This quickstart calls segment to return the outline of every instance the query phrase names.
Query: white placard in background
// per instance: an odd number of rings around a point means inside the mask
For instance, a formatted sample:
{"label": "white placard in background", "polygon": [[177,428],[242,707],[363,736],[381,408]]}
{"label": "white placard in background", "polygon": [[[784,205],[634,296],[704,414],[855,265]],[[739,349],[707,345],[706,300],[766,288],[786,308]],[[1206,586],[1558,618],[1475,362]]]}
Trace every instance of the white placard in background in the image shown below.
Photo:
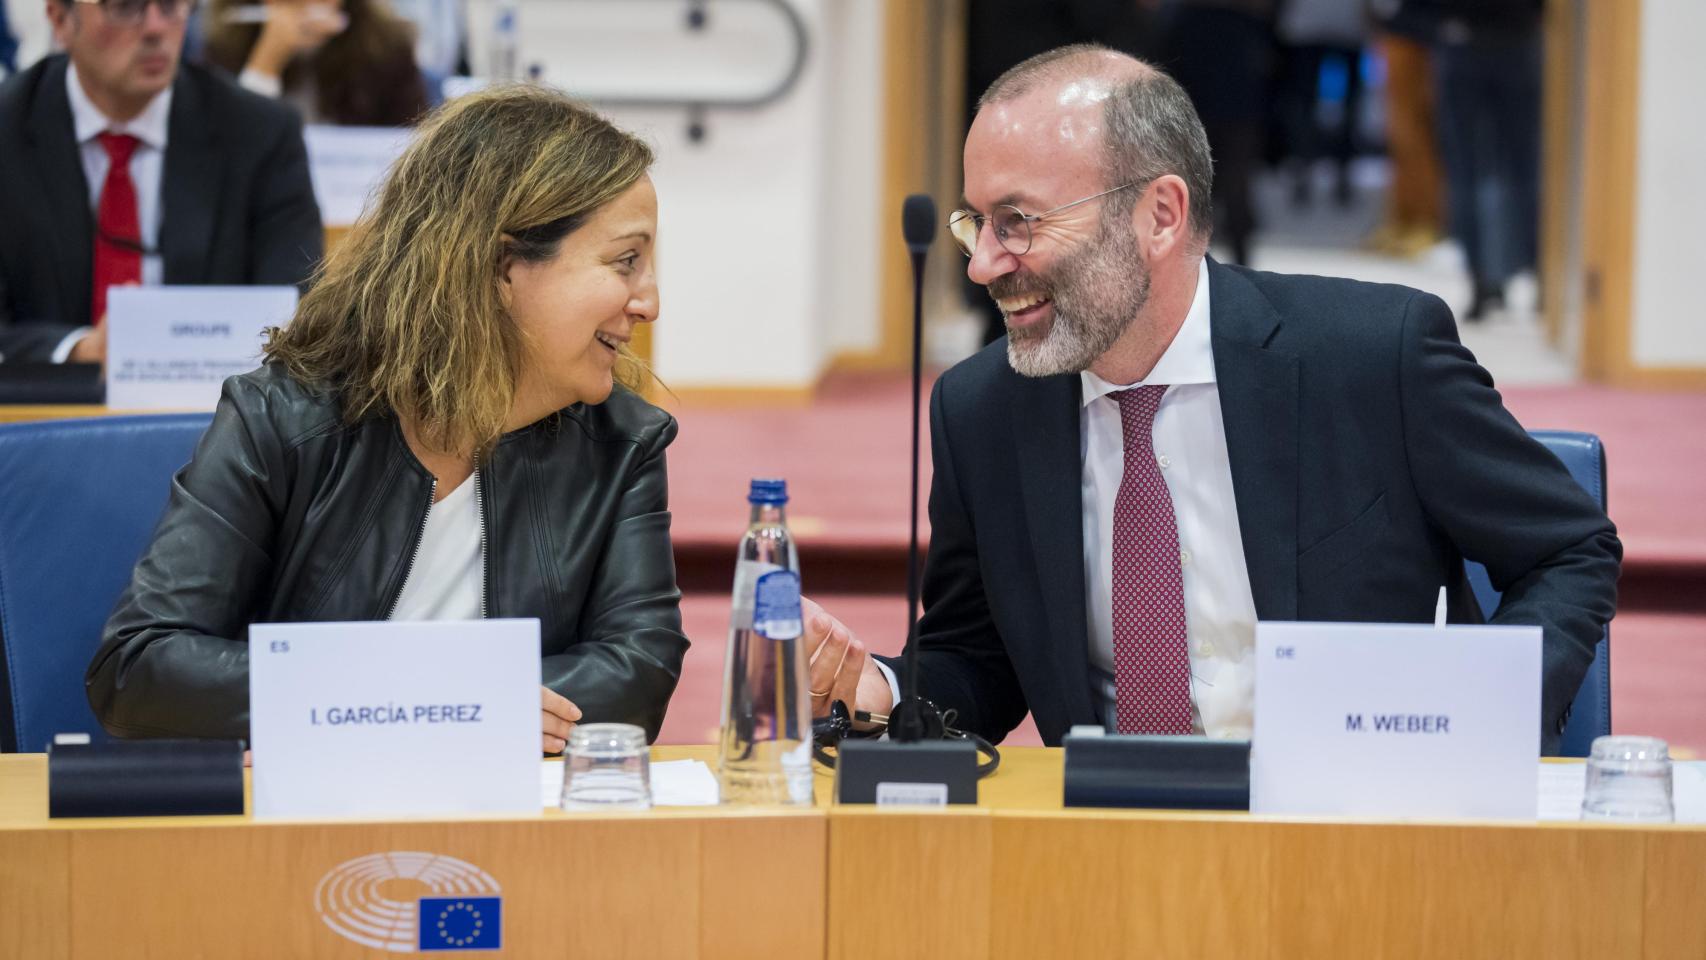
{"label": "white placard in background", "polygon": [[325,125],[310,125],[303,129],[312,184],[323,222],[328,226],[347,226],[355,223],[370,198],[375,196],[391,165],[407,146],[412,131],[407,128],[385,127],[349,127]]}
{"label": "white placard in background", "polygon": [[1537,627],[1259,623],[1256,638],[1257,662],[1251,766],[1251,808],[1254,813],[1394,817],[1535,819],[1537,809],[1541,659],[1541,630]]}
{"label": "white placard in background", "polygon": [[255,817],[393,816],[539,812],[538,764],[541,750],[539,708],[541,669],[537,619],[468,621],[257,624],[250,628],[250,693]]}
{"label": "white placard in background", "polygon": [[136,287],[116,287],[108,291],[106,402],[110,408],[125,410],[214,410],[225,378],[254,370],[261,362],[262,332],[266,327],[288,324],[296,308],[297,290],[294,286],[221,287],[211,286]]}

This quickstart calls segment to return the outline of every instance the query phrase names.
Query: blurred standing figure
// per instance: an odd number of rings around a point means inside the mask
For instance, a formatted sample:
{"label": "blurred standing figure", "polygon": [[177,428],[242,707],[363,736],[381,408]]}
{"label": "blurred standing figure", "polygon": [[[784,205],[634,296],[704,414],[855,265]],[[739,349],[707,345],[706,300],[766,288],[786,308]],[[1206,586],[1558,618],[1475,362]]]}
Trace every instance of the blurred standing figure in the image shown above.
{"label": "blurred standing figure", "polygon": [[1541,80],[1541,21],[1545,0],[1400,0],[1397,13],[1432,36],[1438,104],[1438,134],[1447,177],[1451,233],[1465,249],[1474,291],[1465,319],[1478,322],[1491,309],[1502,307],[1505,284],[1519,274],[1534,270],[1537,261]]}
{"label": "blurred standing figure", "polygon": [[1441,164],[1436,136],[1436,107],[1430,46],[1432,37],[1425,27],[1410,23],[1399,0],[1371,0],[1370,11],[1376,22],[1378,48],[1384,65],[1387,147],[1392,172],[1384,220],[1368,238],[1365,245],[1378,252],[1415,257],[1438,242],[1443,233]]}
{"label": "blurred standing figure", "polygon": [[1214,165],[1212,202],[1217,238],[1224,240],[1234,263],[1249,264],[1250,244],[1256,225],[1250,183],[1262,153],[1269,84],[1274,58],[1274,0],[1165,0],[1160,13],[1160,53],[1157,64],[1175,78],[1189,94],[1207,134]]}
{"label": "blurred standing figure", "polygon": [[266,0],[262,4],[242,0],[213,0],[207,19],[205,54],[207,61],[236,75],[242,85],[261,94],[286,99],[298,108],[306,122],[361,126],[400,126],[415,122],[428,107],[426,84],[415,58],[413,29],[385,0]]}
{"label": "blurred standing figure", "polygon": [[47,57],[0,85],[0,353],[7,362],[102,362],[105,358],[105,302],[109,287],[130,284],[303,284],[320,257],[324,233],[309,179],[300,120],[289,110],[245,91],[216,72],[180,61],[191,0],[47,0],[45,9],[64,54]]}
{"label": "blurred standing figure", "polygon": [[[1367,32],[1364,0],[1281,0],[1276,24],[1281,53],[1280,112],[1290,151],[1294,201],[1305,205],[1310,199],[1314,161],[1327,154],[1336,162],[1335,201],[1344,206],[1352,197],[1350,166],[1356,152],[1356,132],[1362,98],[1361,58]],[[1318,111],[1321,98],[1323,68],[1331,63],[1343,69],[1344,77],[1339,116],[1331,129],[1324,129]]]}

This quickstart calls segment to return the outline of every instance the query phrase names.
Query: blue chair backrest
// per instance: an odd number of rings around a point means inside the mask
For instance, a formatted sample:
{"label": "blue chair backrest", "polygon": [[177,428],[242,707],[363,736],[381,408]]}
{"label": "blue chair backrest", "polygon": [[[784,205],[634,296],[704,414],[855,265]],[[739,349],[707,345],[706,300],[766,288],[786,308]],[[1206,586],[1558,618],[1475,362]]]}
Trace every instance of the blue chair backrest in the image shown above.
{"label": "blue chair backrest", "polygon": [[106,621],[163,512],[174,473],[187,462],[212,417],[205,413],[53,421],[0,425],[0,655],[0,751],[41,752],[57,732],[88,732],[97,740],[106,739],[88,704],[82,679]]}
{"label": "blue chair backrest", "polygon": [[[1594,659],[1572,706],[1561,738],[1560,755],[1570,757],[1587,757],[1593,738],[1611,733],[1611,701],[1609,631],[1608,625],[1596,647]],[[1567,431],[1535,430],[1530,433],[1559,458],[1579,485],[1589,492],[1603,510],[1606,506],[1606,469],[1603,448],[1598,437],[1591,434]],[[1493,588],[1484,567],[1480,563],[1468,562],[1465,570],[1484,614],[1490,618],[1499,605],[1500,593]]]}

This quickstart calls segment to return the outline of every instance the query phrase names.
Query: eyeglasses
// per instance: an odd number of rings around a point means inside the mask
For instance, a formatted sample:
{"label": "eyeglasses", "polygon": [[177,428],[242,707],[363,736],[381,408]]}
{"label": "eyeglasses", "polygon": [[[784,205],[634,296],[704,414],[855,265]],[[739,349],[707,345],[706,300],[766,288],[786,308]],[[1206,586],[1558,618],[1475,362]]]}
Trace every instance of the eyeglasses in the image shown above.
{"label": "eyeglasses", "polygon": [[997,240],[1004,249],[1016,256],[1022,256],[1029,251],[1032,241],[1032,224],[1061,211],[1137,185],[1136,181],[1061,205],[1039,214],[1026,214],[1014,205],[999,205],[988,217],[967,209],[958,210],[949,217],[947,229],[967,258],[973,256],[985,223],[990,222]]}
{"label": "eyeglasses", "polygon": [[195,7],[198,0],[75,0],[75,2],[99,7],[110,21],[116,26],[137,26],[145,20],[147,6],[151,3],[156,6],[164,18],[174,22],[184,20]]}

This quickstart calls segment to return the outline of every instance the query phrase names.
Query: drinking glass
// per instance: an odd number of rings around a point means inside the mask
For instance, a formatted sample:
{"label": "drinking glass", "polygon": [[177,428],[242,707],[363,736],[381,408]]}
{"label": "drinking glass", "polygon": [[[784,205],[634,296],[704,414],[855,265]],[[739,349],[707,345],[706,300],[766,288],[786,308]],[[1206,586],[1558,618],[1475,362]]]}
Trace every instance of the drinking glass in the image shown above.
{"label": "drinking glass", "polygon": [[1666,742],[1657,738],[1634,736],[1603,736],[1594,739],[1587,763],[1582,809],[1582,819],[1629,822],[1671,822],[1674,818],[1671,763]]}
{"label": "drinking glass", "polygon": [[636,725],[617,723],[598,723],[575,726],[570,732],[564,760],[565,770],[561,807],[565,810],[608,810],[649,809],[651,805],[649,782],[649,753],[644,730]]}

